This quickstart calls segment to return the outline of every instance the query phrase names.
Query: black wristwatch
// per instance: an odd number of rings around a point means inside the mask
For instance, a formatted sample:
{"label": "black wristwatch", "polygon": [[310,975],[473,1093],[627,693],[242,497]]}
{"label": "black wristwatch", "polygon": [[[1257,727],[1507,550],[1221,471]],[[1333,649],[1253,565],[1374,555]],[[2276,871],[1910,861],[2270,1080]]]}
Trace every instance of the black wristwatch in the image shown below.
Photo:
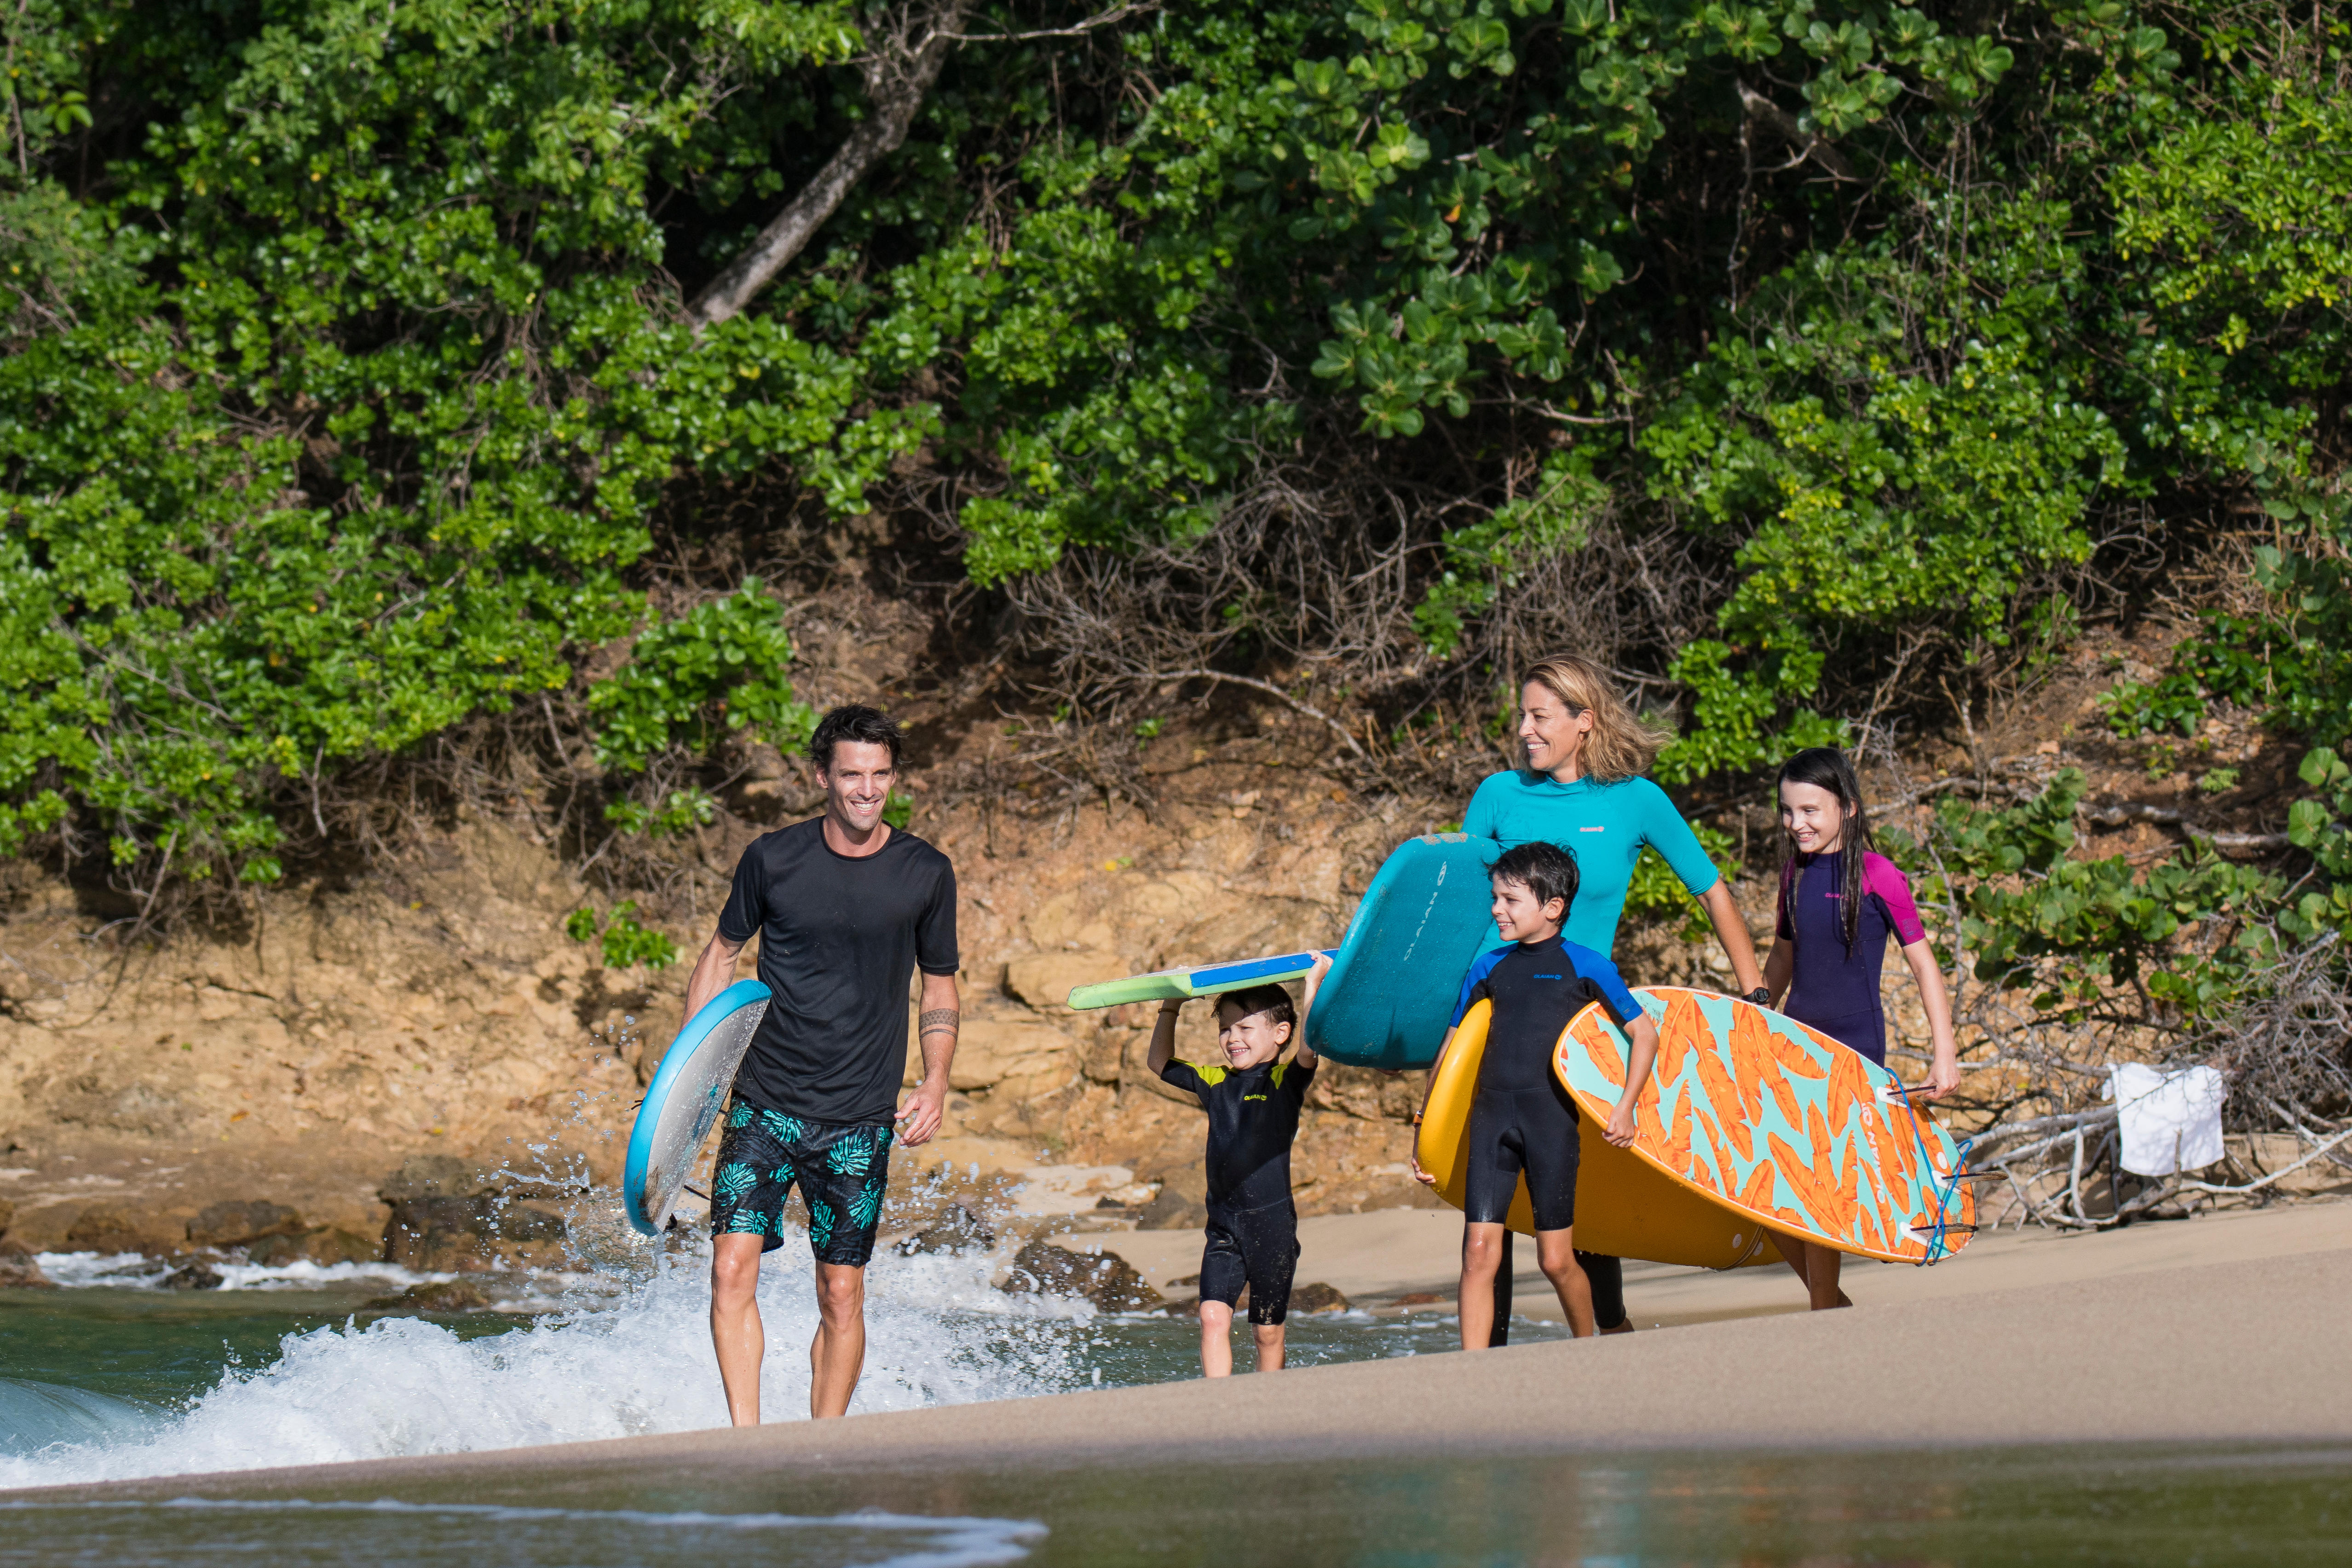
{"label": "black wristwatch", "polygon": [[1744,999],[1752,1004],[1761,1006],[1770,1005],[1771,992],[1768,986],[1759,986],[1746,994]]}

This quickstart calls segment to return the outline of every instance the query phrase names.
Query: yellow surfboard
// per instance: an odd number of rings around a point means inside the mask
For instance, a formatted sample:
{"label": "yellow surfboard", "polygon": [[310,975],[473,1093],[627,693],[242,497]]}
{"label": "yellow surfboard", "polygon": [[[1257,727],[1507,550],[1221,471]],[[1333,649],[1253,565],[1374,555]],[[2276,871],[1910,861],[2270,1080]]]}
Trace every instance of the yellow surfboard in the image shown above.
{"label": "yellow surfboard", "polygon": [[[1600,1137],[1588,1109],[1581,1132],[1574,1232],[1577,1244],[1587,1250],[1639,1259],[1722,1269],[1781,1261],[1769,1233],[1754,1217],[1711,1200],[1627,1150],[1621,1150]],[[1466,1174],[1464,1148],[1492,1008],[1482,999],[1465,1017],[1432,1085],[1418,1138],[1416,1157],[1435,1178],[1437,1194],[1457,1208],[1464,1203]],[[1534,1229],[1525,1180],[1520,1181],[1507,1224],[1511,1230],[1532,1236]]]}

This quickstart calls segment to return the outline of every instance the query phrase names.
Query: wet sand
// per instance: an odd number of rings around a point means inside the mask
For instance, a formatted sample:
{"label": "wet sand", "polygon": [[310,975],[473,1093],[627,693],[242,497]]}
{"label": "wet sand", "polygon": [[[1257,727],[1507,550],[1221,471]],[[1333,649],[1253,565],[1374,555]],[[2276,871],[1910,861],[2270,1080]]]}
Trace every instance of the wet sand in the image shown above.
{"label": "wet sand", "polygon": [[[274,1496],[549,1488],[575,1494],[605,1479],[630,1489],[929,1466],[995,1470],[1263,1458],[1313,1461],[1394,1456],[2152,1442],[2352,1442],[2352,1336],[2343,1326],[2352,1290],[2352,1205],[2137,1227],[2119,1236],[2014,1241],[1929,1270],[1897,1270],[1854,1311],[1741,1317],[1596,1341],[1324,1367],[1214,1384],[1196,1382],[722,1431],[71,1489],[79,1496]],[[1768,1270],[1712,1279],[1727,1314],[1750,1289],[1785,1289]]]}

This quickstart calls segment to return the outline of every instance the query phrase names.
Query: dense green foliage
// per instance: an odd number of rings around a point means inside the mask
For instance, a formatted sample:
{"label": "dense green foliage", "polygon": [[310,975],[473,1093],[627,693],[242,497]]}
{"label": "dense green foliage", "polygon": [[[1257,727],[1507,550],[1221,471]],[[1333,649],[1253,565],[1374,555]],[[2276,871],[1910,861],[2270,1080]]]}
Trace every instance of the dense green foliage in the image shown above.
{"label": "dense green foliage", "polygon": [[[761,582],[654,580],[648,559],[693,560],[732,506],[803,524],[915,501],[950,521],[970,582],[1003,594],[1092,563],[1171,574],[1267,496],[1294,555],[1378,537],[1377,594],[1360,621],[1280,645],[1245,593],[1204,605],[1208,654],[1289,680],[1295,654],[1394,735],[1437,700],[1489,705],[1530,574],[1617,540],[1623,575],[1681,572],[1603,652],[1654,680],[1684,722],[1660,774],[1683,784],[1748,773],[1874,706],[1980,681],[2063,642],[2106,583],[2266,522],[2253,591],[2110,710],[2118,729],[2191,728],[2216,700],[2260,710],[2294,744],[2339,745],[2352,722],[2352,526],[2339,479],[2352,285],[2352,130],[2343,5],[1647,0],[1206,0],[1101,17],[1053,0],[981,5],[908,138],[744,313],[697,329],[685,303],[871,111],[859,59],[890,47],[883,13],[851,0],[26,0],[6,21],[9,157],[0,160],[0,258],[12,302],[0,387],[0,849],[106,859],[134,889],[179,877],[269,881],[346,772],[532,703],[608,772],[602,818],[631,833],[694,833],[714,803],[679,764],[740,733],[800,734],[781,607]],[[2315,763],[2293,831],[2312,878],[2189,856],[2154,869],[2070,860],[2072,785],[2006,815],[1953,804],[1939,830],[1980,966],[2057,963],[2053,1006],[2141,981],[2166,1005],[2203,1007],[2256,970],[2263,940],[2345,925],[2341,780]],[[2188,928],[2233,932],[2176,963]]]}

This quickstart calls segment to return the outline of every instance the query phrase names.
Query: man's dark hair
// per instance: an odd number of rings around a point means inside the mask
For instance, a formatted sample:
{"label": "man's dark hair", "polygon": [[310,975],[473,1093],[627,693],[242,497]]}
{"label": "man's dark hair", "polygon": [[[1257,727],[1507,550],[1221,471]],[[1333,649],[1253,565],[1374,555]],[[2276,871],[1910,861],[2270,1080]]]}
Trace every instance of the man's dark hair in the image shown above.
{"label": "man's dark hair", "polygon": [[894,771],[899,764],[904,740],[899,726],[879,710],[868,706],[852,704],[838,706],[826,712],[815,726],[808,742],[807,754],[819,769],[829,772],[835,745],[842,741],[887,746]]}
{"label": "man's dark hair", "polygon": [[1268,983],[1221,994],[1215,998],[1219,1008],[1229,1002],[1240,1007],[1239,1017],[1243,1019],[1262,1014],[1268,1017],[1270,1024],[1293,1026],[1295,1034],[1297,1019],[1296,1008],[1286,990],[1279,984]]}
{"label": "man's dark hair", "polygon": [[1541,906],[1557,898],[1563,902],[1563,921],[1568,909],[1572,907],[1580,879],[1574,855],[1559,846],[1546,841],[1530,841],[1506,850],[1492,865],[1489,876],[1496,881],[1512,881],[1527,887]]}

